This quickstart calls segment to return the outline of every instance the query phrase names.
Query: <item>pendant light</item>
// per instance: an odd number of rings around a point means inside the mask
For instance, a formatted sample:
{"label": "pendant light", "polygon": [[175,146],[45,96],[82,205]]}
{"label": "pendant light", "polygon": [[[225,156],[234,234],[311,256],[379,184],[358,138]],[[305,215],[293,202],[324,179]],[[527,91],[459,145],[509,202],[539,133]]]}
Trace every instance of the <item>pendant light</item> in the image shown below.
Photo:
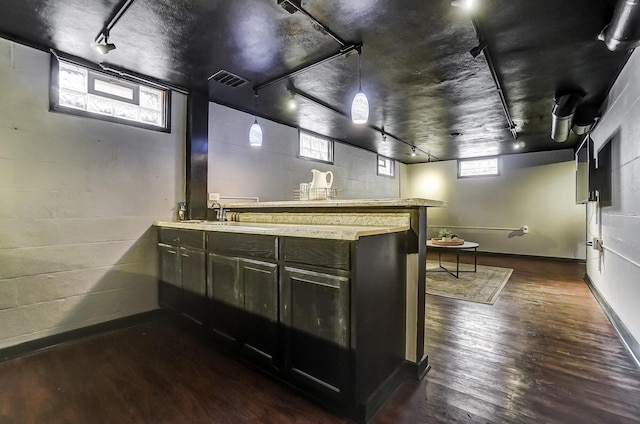
{"label": "pendant light", "polygon": [[361,83],[361,46],[358,49],[358,58],[359,80],[359,88],[352,102],[351,111],[352,122],[358,124],[363,124],[367,123],[369,114],[369,105],[368,100],[366,96],[362,90]]}
{"label": "pendant light", "polygon": [[[254,115],[254,123],[250,126],[249,137],[250,146],[255,147],[259,147],[262,145],[262,141],[263,137],[262,130],[257,120],[257,116]],[[254,93],[255,97],[255,109],[254,114],[257,110],[257,99],[258,95],[256,90]]]}

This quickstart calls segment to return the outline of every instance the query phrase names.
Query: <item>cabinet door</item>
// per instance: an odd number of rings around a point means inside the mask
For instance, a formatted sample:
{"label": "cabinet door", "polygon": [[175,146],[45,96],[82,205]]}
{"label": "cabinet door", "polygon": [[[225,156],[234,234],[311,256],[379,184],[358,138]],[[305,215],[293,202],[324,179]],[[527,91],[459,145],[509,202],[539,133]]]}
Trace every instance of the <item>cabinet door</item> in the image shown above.
{"label": "cabinet door", "polygon": [[240,259],[240,279],[242,283],[244,316],[242,337],[243,347],[249,352],[255,355],[261,360],[270,365],[277,368],[278,328],[278,268],[277,264],[245,259]]}
{"label": "cabinet door", "polygon": [[321,396],[344,401],[348,389],[350,368],[349,363],[350,347],[349,278],[321,273],[295,268],[285,267],[282,283],[280,315],[285,328],[284,342],[285,346],[285,369],[289,378],[306,387],[311,391]]}
{"label": "cabinet door", "polygon": [[162,308],[177,311],[181,309],[181,293],[180,273],[178,247],[164,244],[158,244],[159,260],[159,269],[158,298],[159,304]]}
{"label": "cabinet door", "polygon": [[180,260],[182,291],[182,314],[201,325],[205,322],[206,316],[206,306],[207,302],[206,295],[206,273],[205,252],[201,250],[182,248],[180,250]]}
{"label": "cabinet door", "polygon": [[207,290],[210,306],[210,323],[212,334],[235,342],[240,334],[243,304],[242,290],[239,276],[239,259],[221,255],[208,253],[208,264],[209,274],[207,280]]}

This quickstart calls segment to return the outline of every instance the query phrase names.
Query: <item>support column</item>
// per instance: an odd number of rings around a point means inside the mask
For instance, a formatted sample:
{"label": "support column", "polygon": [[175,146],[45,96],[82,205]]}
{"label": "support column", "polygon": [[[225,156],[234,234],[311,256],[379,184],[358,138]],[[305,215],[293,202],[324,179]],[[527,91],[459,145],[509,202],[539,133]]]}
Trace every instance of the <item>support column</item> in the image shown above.
{"label": "support column", "polygon": [[207,93],[191,91],[188,97],[187,114],[186,159],[186,187],[187,215],[188,219],[207,219],[207,194],[208,172],[208,133],[209,101]]}

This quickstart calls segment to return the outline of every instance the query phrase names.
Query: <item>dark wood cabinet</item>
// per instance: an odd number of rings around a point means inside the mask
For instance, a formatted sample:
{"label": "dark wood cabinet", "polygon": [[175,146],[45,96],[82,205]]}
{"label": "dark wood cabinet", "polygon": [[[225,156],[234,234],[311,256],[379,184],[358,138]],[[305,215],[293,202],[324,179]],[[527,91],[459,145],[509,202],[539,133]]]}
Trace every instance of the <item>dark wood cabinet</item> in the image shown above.
{"label": "dark wood cabinet", "polygon": [[322,403],[338,408],[363,421],[368,421],[407,375],[405,369],[406,233],[392,233],[366,237],[352,241],[283,237],[214,231],[204,232],[161,228],[159,240],[160,270],[160,303],[163,308],[176,311],[205,327],[216,342]]}
{"label": "dark wood cabinet", "polygon": [[343,402],[349,399],[350,365],[349,357],[350,347],[350,281],[348,277],[285,266],[282,282],[280,315],[284,326],[283,347],[285,354],[285,370],[287,378],[317,395]]}
{"label": "dark wood cabinet", "polygon": [[276,237],[239,234],[210,233],[208,237],[208,290],[210,301],[210,326],[213,336],[241,350],[245,355],[253,357],[255,361],[270,368],[279,368],[278,343],[278,297],[279,267],[276,261],[277,241]]}
{"label": "dark wood cabinet", "polygon": [[239,323],[242,317],[242,305],[243,301],[239,275],[239,258],[221,255],[208,252],[208,276],[207,280],[209,303],[209,311],[210,317],[209,326],[212,333],[215,337],[222,338],[233,343],[237,342],[241,327]]}
{"label": "dark wood cabinet", "polygon": [[260,361],[265,363],[274,368],[279,368],[278,343],[279,339],[278,298],[278,283],[279,269],[277,264],[245,259],[240,259],[240,277],[243,288],[243,301],[244,321],[242,319],[243,349]]}
{"label": "dark wood cabinet", "polygon": [[179,312],[181,307],[181,283],[178,251],[180,247],[162,244],[158,244],[159,260],[159,273],[158,300],[161,307],[172,311]]}
{"label": "dark wood cabinet", "polygon": [[158,298],[159,304],[162,308],[178,313],[202,326],[206,319],[206,269],[204,243],[204,232],[198,231],[166,229],[160,227],[158,248],[159,256],[159,277]]}
{"label": "dark wood cabinet", "polygon": [[205,251],[181,247],[180,252],[181,279],[182,285],[181,298],[182,306],[181,313],[186,317],[202,325],[206,322],[206,294]]}

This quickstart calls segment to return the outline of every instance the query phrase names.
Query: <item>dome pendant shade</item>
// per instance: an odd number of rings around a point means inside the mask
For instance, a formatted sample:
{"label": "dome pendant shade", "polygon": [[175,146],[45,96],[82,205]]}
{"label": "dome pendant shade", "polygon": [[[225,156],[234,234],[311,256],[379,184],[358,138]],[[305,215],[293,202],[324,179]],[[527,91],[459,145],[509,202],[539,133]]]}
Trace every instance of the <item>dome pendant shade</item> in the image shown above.
{"label": "dome pendant shade", "polygon": [[250,128],[249,135],[250,146],[256,147],[260,147],[262,145],[262,141],[263,137],[262,130],[256,118]]}
{"label": "dome pendant shade", "polygon": [[369,105],[368,100],[365,94],[360,89],[353,99],[351,110],[351,115],[353,123],[360,124],[367,123],[369,114]]}

